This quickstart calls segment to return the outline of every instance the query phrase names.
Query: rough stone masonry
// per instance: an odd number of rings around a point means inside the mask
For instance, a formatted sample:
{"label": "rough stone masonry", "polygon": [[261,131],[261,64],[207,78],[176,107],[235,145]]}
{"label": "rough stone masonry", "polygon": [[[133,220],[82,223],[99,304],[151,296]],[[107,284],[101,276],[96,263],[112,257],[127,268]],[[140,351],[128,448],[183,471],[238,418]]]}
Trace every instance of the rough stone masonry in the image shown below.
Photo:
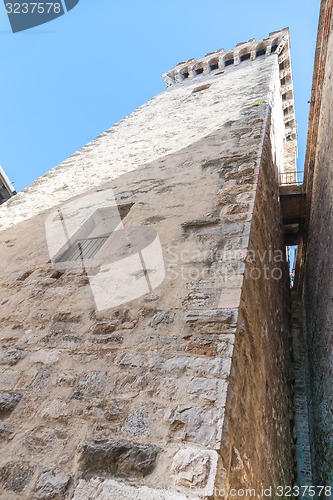
{"label": "rough stone masonry", "polygon": [[[287,264],[279,256],[285,254],[278,193],[278,172],[295,168],[295,137],[288,29],[259,42],[251,40],[228,52],[219,51],[199,61],[180,65],[165,76],[170,87],[3,205],[0,214],[1,311],[0,378],[0,497],[4,499],[71,499],[75,500],[232,498],[230,490],[252,488],[260,499],[262,488],[293,483],[293,464],[291,426],[289,299]],[[114,283],[119,277],[112,273],[109,284],[119,305],[107,307],[110,290],[103,280],[102,308],[97,305],[93,284],[114,258],[113,271],[122,259],[133,257],[130,241],[120,237],[119,227],[128,235],[141,233],[159,243],[162,262],[152,258],[130,275],[132,291],[146,279],[150,289],[126,302]],[[60,248],[55,257],[50,249],[60,233],[47,230],[49,221],[66,226],[65,213],[69,213],[67,252],[72,249],[74,235],[79,240],[77,258]],[[107,204],[97,210],[92,200],[106,199],[112,190],[120,220]],[[84,243],[95,238],[103,246],[88,259]],[[77,232],[69,222],[81,221]]]}

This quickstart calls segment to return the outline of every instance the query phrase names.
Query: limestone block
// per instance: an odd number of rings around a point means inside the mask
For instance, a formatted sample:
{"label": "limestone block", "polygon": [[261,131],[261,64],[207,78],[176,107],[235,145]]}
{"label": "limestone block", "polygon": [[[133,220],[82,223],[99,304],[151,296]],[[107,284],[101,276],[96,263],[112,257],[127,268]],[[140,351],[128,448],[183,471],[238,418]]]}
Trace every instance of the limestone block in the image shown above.
{"label": "limestone block", "polygon": [[24,349],[18,348],[11,348],[6,351],[1,360],[1,364],[14,365],[16,364],[27,355]]}
{"label": "limestone block", "polygon": [[198,407],[193,407],[189,405],[178,405],[166,414],[166,418],[170,426],[169,436],[173,439],[191,442],[214,449],[219,447],[219,443],[223,422],[224,413],[223,409],[206,409]]}
{"label": "limestone block", "polygon": [[4,415],[5,414],[13,411],[16,407],[22,398],[22,396],[18,394],[10,393],[0,393],[0,415]]}
{"label": "limestone block", "polygon": [[159,452],[159,448],[153,445],[146,445],[130,441],[88,441],[83,444],[80,460],[81,469],[84,476],[88,476],[92,474],[97,475],[111,474],[112,476],[129,477],[144,477],[151,473],[155,467],[157,457]]}
{"label": "limestone block", "polygon": [[224,381],[216,379],[198,378],[193,378],[188,387],[188,392],[191,396],[200,400],[204,400],[208,401],[213,402],[220,407],[225,405],[226,396],[227,388],[227,383]]}
{"label": "limestone block", "polygon": [[58,399],[54,399],[52,402],[45,407],[44,408],[41,413],[41,416],[47,419],[61,419],[66,417],[70,415],[71,414],[71,410],[68,405],[68,403],[62,400]]}
{"label": "limestone block", "polygon": [[155,354],[150,356],[149,361],[149,365],[150,369],[165,373],[173,373],[179,375],[186,373],[199,376],[226,376],[229,372],[228,367],[230,363],[226,364],[226,360],[222,358],[208,359],[201,356],[175,356],[171,358],[164,358]]}
{"label": "limestone block", "polygon": [[149,324],[150,326],[154,327],[162,323],[165,324],[169,324],[173,322],[174,320],[174,313],[171,311],[161,311],[157,313],[153,316],[153,317]]}
{"label": "limestone block", "polygon": [[97,322],[91,329],[91,333],[95,335],[107,334],[112,333],[118,328],[120,324],[120,320],[111,320],[109,321],[105,321]]}
{"label": "limestone block", "polygon": [[73,500],[155,500],[188,500],[189,498],[192,500],[199,500],[199,496],[193,496],[189,497],[186,495],[173,490],[166,490],[149,488],[145,486],[138,488],[121,483],[114,480],[108,480],[102,481],[98,479],[92,479],[89,481],[80,480],[75,490]]}
{"label": "limestone block", "polygon": [[60,470],[55,468],[46,468],[39,477],[35,486],[36,495],[33,497],[37,500],[45,500],[50,499],[55,500],[59,500],[63,499],[67,488],[70,481],[70,476],[69,476]]}
{"label": "limestone block", "polygon": [[198,331],[202,333],[220,333],[224,334],[229,332],[233,334],[233,328],[236,324],[237,320],[237,309],[199,309],[195,310],[190,310],[185,313],[185,321]]}
{"label": "limestone block", "polygon": [[7,441],[14,433],[14,430],[11,429],[6,427],[2,427],[4,428],[0,428],[0,443]]}
{"label": "limestone block", "polygon": [[149,436],[149,428],[147,420],[146,413],[144,408],[139,408],[141,409],[134,410],[127,418],[125,422],[124,428],[122,430],[123,433],[130,434],[134,436]]}
{"label": "limestone block", "polygon": [[[3,466],[0,470],[0,483],[3,485],[4,489],[18,493],[21,493],[30,481],[33,475],[35,470],[35,466],[30,463],[17,463],[11,462]],[[9,494],[7,498],[11,498]]]}
{"label": "limestone block", "polygon": [[143,362],[143,356],[137,353],[122,353],[117,356],[115,360],[115,364],[120,366],[123,367],[127,366],[130,367],[141,367]]}
{"label": "limestone block", "polygon": [[204,218],[191,220],[181,223],[181,227],[185,230],[200,228],[204,226],[215,225],[220,223],[222,219],[218,218],[206,217]]}
{"label": "limestone block", "polygon": [[51,365],[56,363],[59,361],[60,357],[57,351],[51,350],[38,350],[37,352],[33,354],[31,358],[32,362],[37,363],[41,363],[45,365]]}
{"label": "limestone block", "polygon": [[0,373],[0,390],[5,391],[9,391],[13,389],[18,382],[20,378],[21,374],[21,372],[19,372],[11,370],[7,370]]}
{"label": "limestone block", "polygon": [[215,476],[217,471],[218,455],[216,451],[204,450],[193,448],[186,448],[180,450],[175,456],[172,465],[172,474],[174,482],[177,486],[185,487],[192,492],[200,495],[209,496],[214,493]]}
{"label": "limestone block", "polygon": [[107,382],[107,373],[103,371],[95,371],[84,374],[80,379],[78,385],[79,390],[85,392],[89,394],[94,395],[101,393],[105,387]]}
{"label": "limestone block", "polygon": [[236,320],[236,313],[234,310],[226,309],[212,309],[208,310],[191,310],[187,311],[185,318],[186,322],[193,323],[191,322],[206,323],[212,323],[210,322],[219,323],[234,323]]}

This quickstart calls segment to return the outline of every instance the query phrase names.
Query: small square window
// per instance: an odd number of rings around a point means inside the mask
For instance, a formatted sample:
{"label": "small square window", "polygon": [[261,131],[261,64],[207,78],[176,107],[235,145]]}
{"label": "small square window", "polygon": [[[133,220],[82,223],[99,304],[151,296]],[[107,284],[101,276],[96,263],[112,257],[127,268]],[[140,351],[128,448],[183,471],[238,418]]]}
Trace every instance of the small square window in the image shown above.
{"label": "small square window", "polygon": [[63,262],[80,262],[84,260],[94,259],[112,234],[126,217],[133,205],[132,203],[130,204],[97,209],[88,220],[86,220],[82,226],[68,242],[66,247],[54,261],[58,263]]}

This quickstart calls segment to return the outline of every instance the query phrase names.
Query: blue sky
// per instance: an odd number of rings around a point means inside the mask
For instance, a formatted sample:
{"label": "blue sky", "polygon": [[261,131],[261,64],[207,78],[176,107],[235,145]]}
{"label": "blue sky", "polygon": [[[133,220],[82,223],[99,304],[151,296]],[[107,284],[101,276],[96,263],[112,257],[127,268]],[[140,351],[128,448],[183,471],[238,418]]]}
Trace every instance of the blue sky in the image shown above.
{"label": "blue sky", "polygon": [[267,37],[270,32],[289,26],[291,30],[292,55],[299,139],[299,169],[303,168],[304,155],[316,35],[320,0],[280,0],[274,3],[261,0],[218,0],[189,0],[147,1],[80,0],[79,4],[65,15],[45,25],[15,34],[11,32],[3,1],[0,5],[0,65],[1,69],[0,162],[19,191],[88,142],[165,88],[161,75],[180,61],[202,57],[207,53],[221,48],[230,49],[238,43],[253,38],[259,39]]}

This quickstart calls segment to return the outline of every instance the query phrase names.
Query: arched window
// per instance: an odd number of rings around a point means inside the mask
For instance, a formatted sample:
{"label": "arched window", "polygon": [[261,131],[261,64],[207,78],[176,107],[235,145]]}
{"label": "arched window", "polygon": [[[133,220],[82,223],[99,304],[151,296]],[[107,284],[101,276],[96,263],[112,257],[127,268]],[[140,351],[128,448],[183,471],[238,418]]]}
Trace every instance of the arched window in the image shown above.
{"label": "arched window", "polygon": [[218,69],[219,65],[218,67],[218,60],[219,59],[215,58],[209,61],[209,65],[210,71],[214,71]]}
{"label": "arched window", "polygon": [[266,46],[263,44],[259,44],[256,48],[256,57],[264,56],[266,53]]}
{"label": "arched window", "polygon": [[247,61],[251,58],[251,54],[250,52],[246,52],[240,56],[240,58],[241,62],[246,61]]}
{"label": "arched window", "polygon": [[180,73],[181,75],[182,80],[189,78],[189,73],[187,69],[184,70],[180,72],[182,73]]}
{"label": "arched window", "polygon": [[279,39],[275,39],[272,43],[271,52],[272,53],[276,52],[277,49],[279,45]]}
{"label": "arched window", "polygon": [[233,53],[230,53],[226,54],[224,59],[224,63],[226,67],[234,64],[234,55]]}
{"label": "arched window", "polygon": [[203,66],[201,65],[194,68],[195,75],[199,75],[203,74],[204,70]]}

